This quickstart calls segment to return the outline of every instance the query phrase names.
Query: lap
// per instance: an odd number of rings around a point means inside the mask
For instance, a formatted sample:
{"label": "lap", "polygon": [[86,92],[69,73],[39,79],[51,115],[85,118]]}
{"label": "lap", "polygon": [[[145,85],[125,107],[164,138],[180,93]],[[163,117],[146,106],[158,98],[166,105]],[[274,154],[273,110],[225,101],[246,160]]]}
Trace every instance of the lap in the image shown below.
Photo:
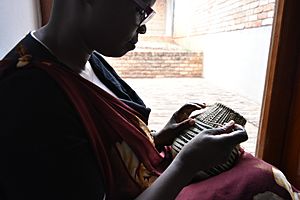
{"label": "lap", "polygon": [[224,172],[216,176],[203,181],[194,183],[187,186],[180,192],[176,199],[181,200],[195,199],[208,200],[216,199],[221,200],[237,200],[241,199],[245,200],[250,199],[266,199],[261,195],[272,195],[278,199],[292,199],[290,195],[299,195],[291,190],[289,191],[282,186],[288,184],[284,178],[283,174],[277,169],[271,165],[263,161],[252,156],[251,154],[244,152],[235,166],[230,170]]}

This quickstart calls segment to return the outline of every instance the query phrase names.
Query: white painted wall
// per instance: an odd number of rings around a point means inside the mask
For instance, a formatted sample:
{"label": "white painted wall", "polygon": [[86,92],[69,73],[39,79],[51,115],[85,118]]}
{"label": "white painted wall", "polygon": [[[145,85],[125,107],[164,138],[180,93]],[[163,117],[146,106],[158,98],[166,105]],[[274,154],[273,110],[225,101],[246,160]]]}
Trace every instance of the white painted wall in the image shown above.
{"label": "white painted wall", "polygon": [[232,91],[236,91],[240,94],[251,99],[252,100],[261,103],[263,95],[269,50],[272,28],[271,26],[265,26],[265,27],[228,32],[214,34],[204,35],[187,39],[178,39],[177,42],[189,49],[198,50],[203,52],[203,76],[217,85],[221,86]]}
{"label": "white painted wall", "polygon": [[0,33],[0,59],[3,58],[10,49],[21,39],[28,33],[32,30],[37,29],[40,23],[39,0],[0,0],[0,28],[1,26]]}

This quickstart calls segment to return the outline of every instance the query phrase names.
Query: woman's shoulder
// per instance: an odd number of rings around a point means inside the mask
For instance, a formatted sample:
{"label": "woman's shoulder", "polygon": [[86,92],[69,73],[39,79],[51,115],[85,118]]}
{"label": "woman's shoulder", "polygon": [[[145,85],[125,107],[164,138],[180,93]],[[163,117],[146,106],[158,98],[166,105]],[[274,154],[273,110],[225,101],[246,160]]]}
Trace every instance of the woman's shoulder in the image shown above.
{"label": "woman's shoulder", "polygon": [[46,127],[54,126],[68,129],[69,126],[75,126],[71,124],[76,124],[78,129],[82,130],[82,124],[78,114],[71,102],[65,93],[53,79],[46,72],[41,69],[32,67],[33,68],[26,68],[18,70],[1,80],[0,81],[0,109],[1,111],[0,118],[12,124],[14,123],[20,126],[24,125],[24,127],[34,130],[39,128],[43,129]]}
{"label": "woman's shoulder", "polygon": [[27,68],[16,70],[12,73],[1,80],[0,81],[0,90],[1,96],[9,95],[10,98],[17,97],[22,97],[23,100],[29,99],[40,98],[46,98],[43,100],[50,100],[46,97],[54,96],[52,95],[61,93],[60,89],[57,83],[44,71],[42,69],[31,67],[32,68]]}
{"label": "woman's shoulder", "polygon": [[[0,125],[1,129],[0,134],[0,152],[4,152],[0,156],[4,164],[0,166],[0,171],[5,173],[10,172],[0,182],[7,189],[7,196],[12,198],[17,197],[24,198],[49,194],[47,198],[60,196],[63,198],[82,199],[86,196],[97,199],[104,195],[104,188],[101,173],[99,169],[91,147],[87,138],[84,127],[78,114],[63,91],[47,72],[39,68],[29,67],[30,68],[19,69],[14,72],[0,81]],[[32,190],[32,188],[37,188],[37,190]]]}

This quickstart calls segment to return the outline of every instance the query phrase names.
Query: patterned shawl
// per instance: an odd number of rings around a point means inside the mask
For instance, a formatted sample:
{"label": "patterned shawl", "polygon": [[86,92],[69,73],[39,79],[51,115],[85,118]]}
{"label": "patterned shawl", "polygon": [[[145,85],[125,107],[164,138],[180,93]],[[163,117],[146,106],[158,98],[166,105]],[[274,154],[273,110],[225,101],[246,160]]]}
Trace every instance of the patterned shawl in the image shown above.
{"label": "patterned shawl", "polygon": [[0,80],[17,70],[23,70],[34,67],[44,70],[56,81],[70,99],[80,116],[93,149],[103,175],[108,199],[131,199],[135,197],[152,183],[169,164],[171,160],[168,152],[159,153],[156,149],[148,127],[143,121],[143,116],[121,101],[90,82],[86,80],[76,73],[65,67],[61,66],[57,63],[50,60],[40,60],[31,55],[26,52],[26,47],[20,44],[17,50],[19,57],[16,59],[7,59],[0,62]]}

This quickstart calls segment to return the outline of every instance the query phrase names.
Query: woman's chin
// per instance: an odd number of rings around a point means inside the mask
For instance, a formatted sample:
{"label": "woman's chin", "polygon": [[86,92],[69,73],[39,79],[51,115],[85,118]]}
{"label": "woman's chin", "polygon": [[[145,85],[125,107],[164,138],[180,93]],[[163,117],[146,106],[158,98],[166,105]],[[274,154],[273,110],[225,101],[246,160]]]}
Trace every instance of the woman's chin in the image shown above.
{"label": "woman's chin", "polygon": [[128,47],[130,50],[128,51],[131,51],[135,49],[136,47],[136,45],[131,43],[128,43]]}
{"label": "woman's chin", "polygon": [[118,48],[117,50],[113,50],[108,52],[101,52],[102,55],[109,57],[121,57],[128,53],[130,51],[134,50],[136,48],[135,44],[130,43],[126,43],[128,44],[126,45],[122,48]]}

